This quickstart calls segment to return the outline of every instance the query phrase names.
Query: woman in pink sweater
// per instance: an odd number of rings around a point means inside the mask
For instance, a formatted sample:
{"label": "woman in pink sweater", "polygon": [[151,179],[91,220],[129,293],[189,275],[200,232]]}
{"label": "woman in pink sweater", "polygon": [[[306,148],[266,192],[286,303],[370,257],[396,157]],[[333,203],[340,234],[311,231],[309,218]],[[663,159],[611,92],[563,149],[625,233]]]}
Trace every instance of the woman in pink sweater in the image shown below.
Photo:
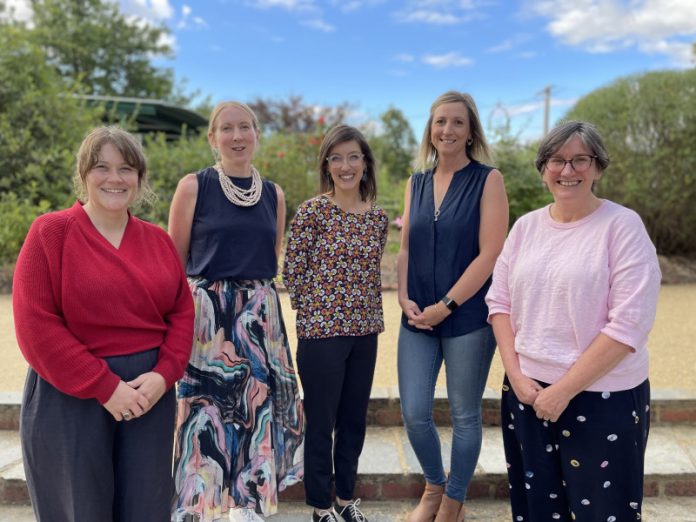
{"label": "woman in pink sweater", "polygon": [[514,225],[496,265],[486,301],[506,374],[502,397],[502,424],[509,479],[513,521],[559,520],[596,521],[639,520],[643,494],[644,455],[649,429],[649,395],[647,339],[654,321],[661,276],[655,250],[637,213],[596,196],[593,189],[609,163],[608,153],[594,125],[572,120],[553,129],[540,144],[535,164],[555,201],[522,217]]}
{"label": "woman in pink sweater", "polygon": [[182,376],[190,355],[193,330],[193,303],[176,249],[164,230],[131,216],[128,206],[148,195],[145,158],[136,138],[114,126],[95,129],[84,139],[77,156],[76,186],[80,200],[68,209],[43,215],[34,221],[17,260],[13,284],[13,308],[18,345],[30,366],[24,391],[20,427],[25,472],[35,514],[38,521],[71,522],[111,520],[153,522],[169,521],[172,486],[171,474],[175,399],[173,385]]}

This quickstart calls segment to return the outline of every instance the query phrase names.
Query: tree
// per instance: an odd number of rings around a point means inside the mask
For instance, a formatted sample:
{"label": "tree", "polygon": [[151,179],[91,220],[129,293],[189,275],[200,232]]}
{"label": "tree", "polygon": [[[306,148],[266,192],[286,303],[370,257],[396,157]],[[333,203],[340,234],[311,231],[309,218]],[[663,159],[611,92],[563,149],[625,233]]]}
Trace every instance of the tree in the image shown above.
{"label": "tree", "polygon": [[548,204],[552,199],[550,194],[541,181],[541,177],[534,165],[536,153],[536,146],[520,144],[517,138],[504,132],[492,146],[495,159],[495,165],[504,176],[509,205],[510,225],[514,223],[518,218],[527,213]]}
{"label": "tree", "polygon": [[350,107],[345,103],[333,108],[306,105],[301,96],[291,96],[286,100],[278,100],[257,98],[248,104],[255,113],[265,134],[277,132],[290,133],[313,133],[323,128],[330,127],[343,121]]}
{"label": "tree", "polygon": [[568,114],[568,118],[590,121],[597,126],[604,139],[612,162],[598,185],[598,194],[635,210],[641,215],[653,241],[661,255],[696,253],[696,205],[696,154],[696,69],[682,71],[654,72],[620,79],[608,86],[594,91],[580,100]]}
{"label": "tree", "polygon": [[156,27],[136,23],[125,18],[115,2],[98,0],[31,0],[34,27],[31,33],[34,40],[45,52],[49,62],[62,77],[81,83],[88,94],[165,99],[176,102],[187,101],[183,94],[174,90],[173,71],[156,68],[151,62],[153,57],[169,57],[172,50],[162,39],[169,31],[164,27]]}
{"label": "tree", "polygon": [[409,177],[412,172],[412,160],[415,154],[416,142],[413,132],[406,118],[399,109],[391,107],[380,116],[383,131],[372,139],[372,145],[378,160],[379,167],[385,169],[388,178],[397,181]]}
{"label": "tree", "polygon": [[71,199],[72,174],[74,167],[74,157],[81,140],[89,129],[99,123],[96,111],[86,108],[74,96],[76,89],[64,83],[51,67],[47,66],[45,53],[33,44],[27,30],[19,26],[0,21],[0,173],[0,193],[15,193],[19,199],[28,199],[34,205],[45,199],[53,208],[62,207]]}

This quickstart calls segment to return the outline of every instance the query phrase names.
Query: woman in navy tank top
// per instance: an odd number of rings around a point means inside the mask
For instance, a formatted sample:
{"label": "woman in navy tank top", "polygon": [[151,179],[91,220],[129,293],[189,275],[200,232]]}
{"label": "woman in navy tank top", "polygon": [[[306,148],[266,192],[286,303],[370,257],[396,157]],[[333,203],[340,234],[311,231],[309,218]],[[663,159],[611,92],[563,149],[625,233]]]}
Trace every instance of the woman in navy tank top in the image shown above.
{"label": "woman in navy tank top", "polygon": [[184,376],[178,386],[178,410],[174,474],[176,490],[172,521],[195,519],[201,522],[219,520],[232,508],[231,520],[262,520],[255,514],[273,515],[277,510],[277,493],[303,478],[303,410],[274,282],[285,223],[285,202],[281,188],[262,178],[251,163],[260,133],[257,118],[248,106],[237,102],[224,102],[211,113],[208,138],[218,163],[183,178],[179,183],[170,209],[169,232],[186,267],[196,312],[192,354]]}
{"label": "woman in navy tank top", "polygon": [[[451,91],[439,96],[432,105],[418,154],[418,172],[411,176],[406,188],[401,245],[397,263],[399,302],[403,312],[398,344],[399,389],[404,423],[409,439],[423,470],[426,486],[420,502],[408,518],[408,522],[451,522],[464,520],[464,502],[467,488],[476,466],[482,440],[481,401],[496,342],[487,321],[487,309],[484,299],[495,262],[503,246],[508,224],[508,205],[502,176],[499,171],[480,162],[489,160],[489,151],[474,101],[469,94]],[[432,406],[437,377],[443,361],[446,369],[447,391],[453,428],[451,460],[449,478],[445,475],[439,437],[432,418]]]}

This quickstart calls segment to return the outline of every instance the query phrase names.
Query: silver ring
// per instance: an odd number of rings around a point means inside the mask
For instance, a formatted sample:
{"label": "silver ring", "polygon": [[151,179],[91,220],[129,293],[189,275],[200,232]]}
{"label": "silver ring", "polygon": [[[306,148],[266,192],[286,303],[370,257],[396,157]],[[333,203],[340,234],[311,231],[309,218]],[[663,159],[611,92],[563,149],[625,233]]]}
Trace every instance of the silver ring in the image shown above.
{"label": "silver ring", "polygon": [[125,420],[129,420],[132,416],[132,413],[129,411],[124,411],[126,412],[122,412],[122,415]]}

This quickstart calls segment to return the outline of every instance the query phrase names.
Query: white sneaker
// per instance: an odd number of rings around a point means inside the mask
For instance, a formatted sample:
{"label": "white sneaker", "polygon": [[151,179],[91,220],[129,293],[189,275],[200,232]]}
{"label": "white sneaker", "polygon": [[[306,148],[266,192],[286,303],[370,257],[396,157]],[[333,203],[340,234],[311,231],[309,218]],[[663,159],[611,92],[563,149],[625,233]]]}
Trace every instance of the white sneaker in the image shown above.
{"label": "white sneaker", "polygon": [[230,522],[264,522],[264,519],[256,513],[254,509],[250,508],[234,508],[229,510],[229,518]]}

